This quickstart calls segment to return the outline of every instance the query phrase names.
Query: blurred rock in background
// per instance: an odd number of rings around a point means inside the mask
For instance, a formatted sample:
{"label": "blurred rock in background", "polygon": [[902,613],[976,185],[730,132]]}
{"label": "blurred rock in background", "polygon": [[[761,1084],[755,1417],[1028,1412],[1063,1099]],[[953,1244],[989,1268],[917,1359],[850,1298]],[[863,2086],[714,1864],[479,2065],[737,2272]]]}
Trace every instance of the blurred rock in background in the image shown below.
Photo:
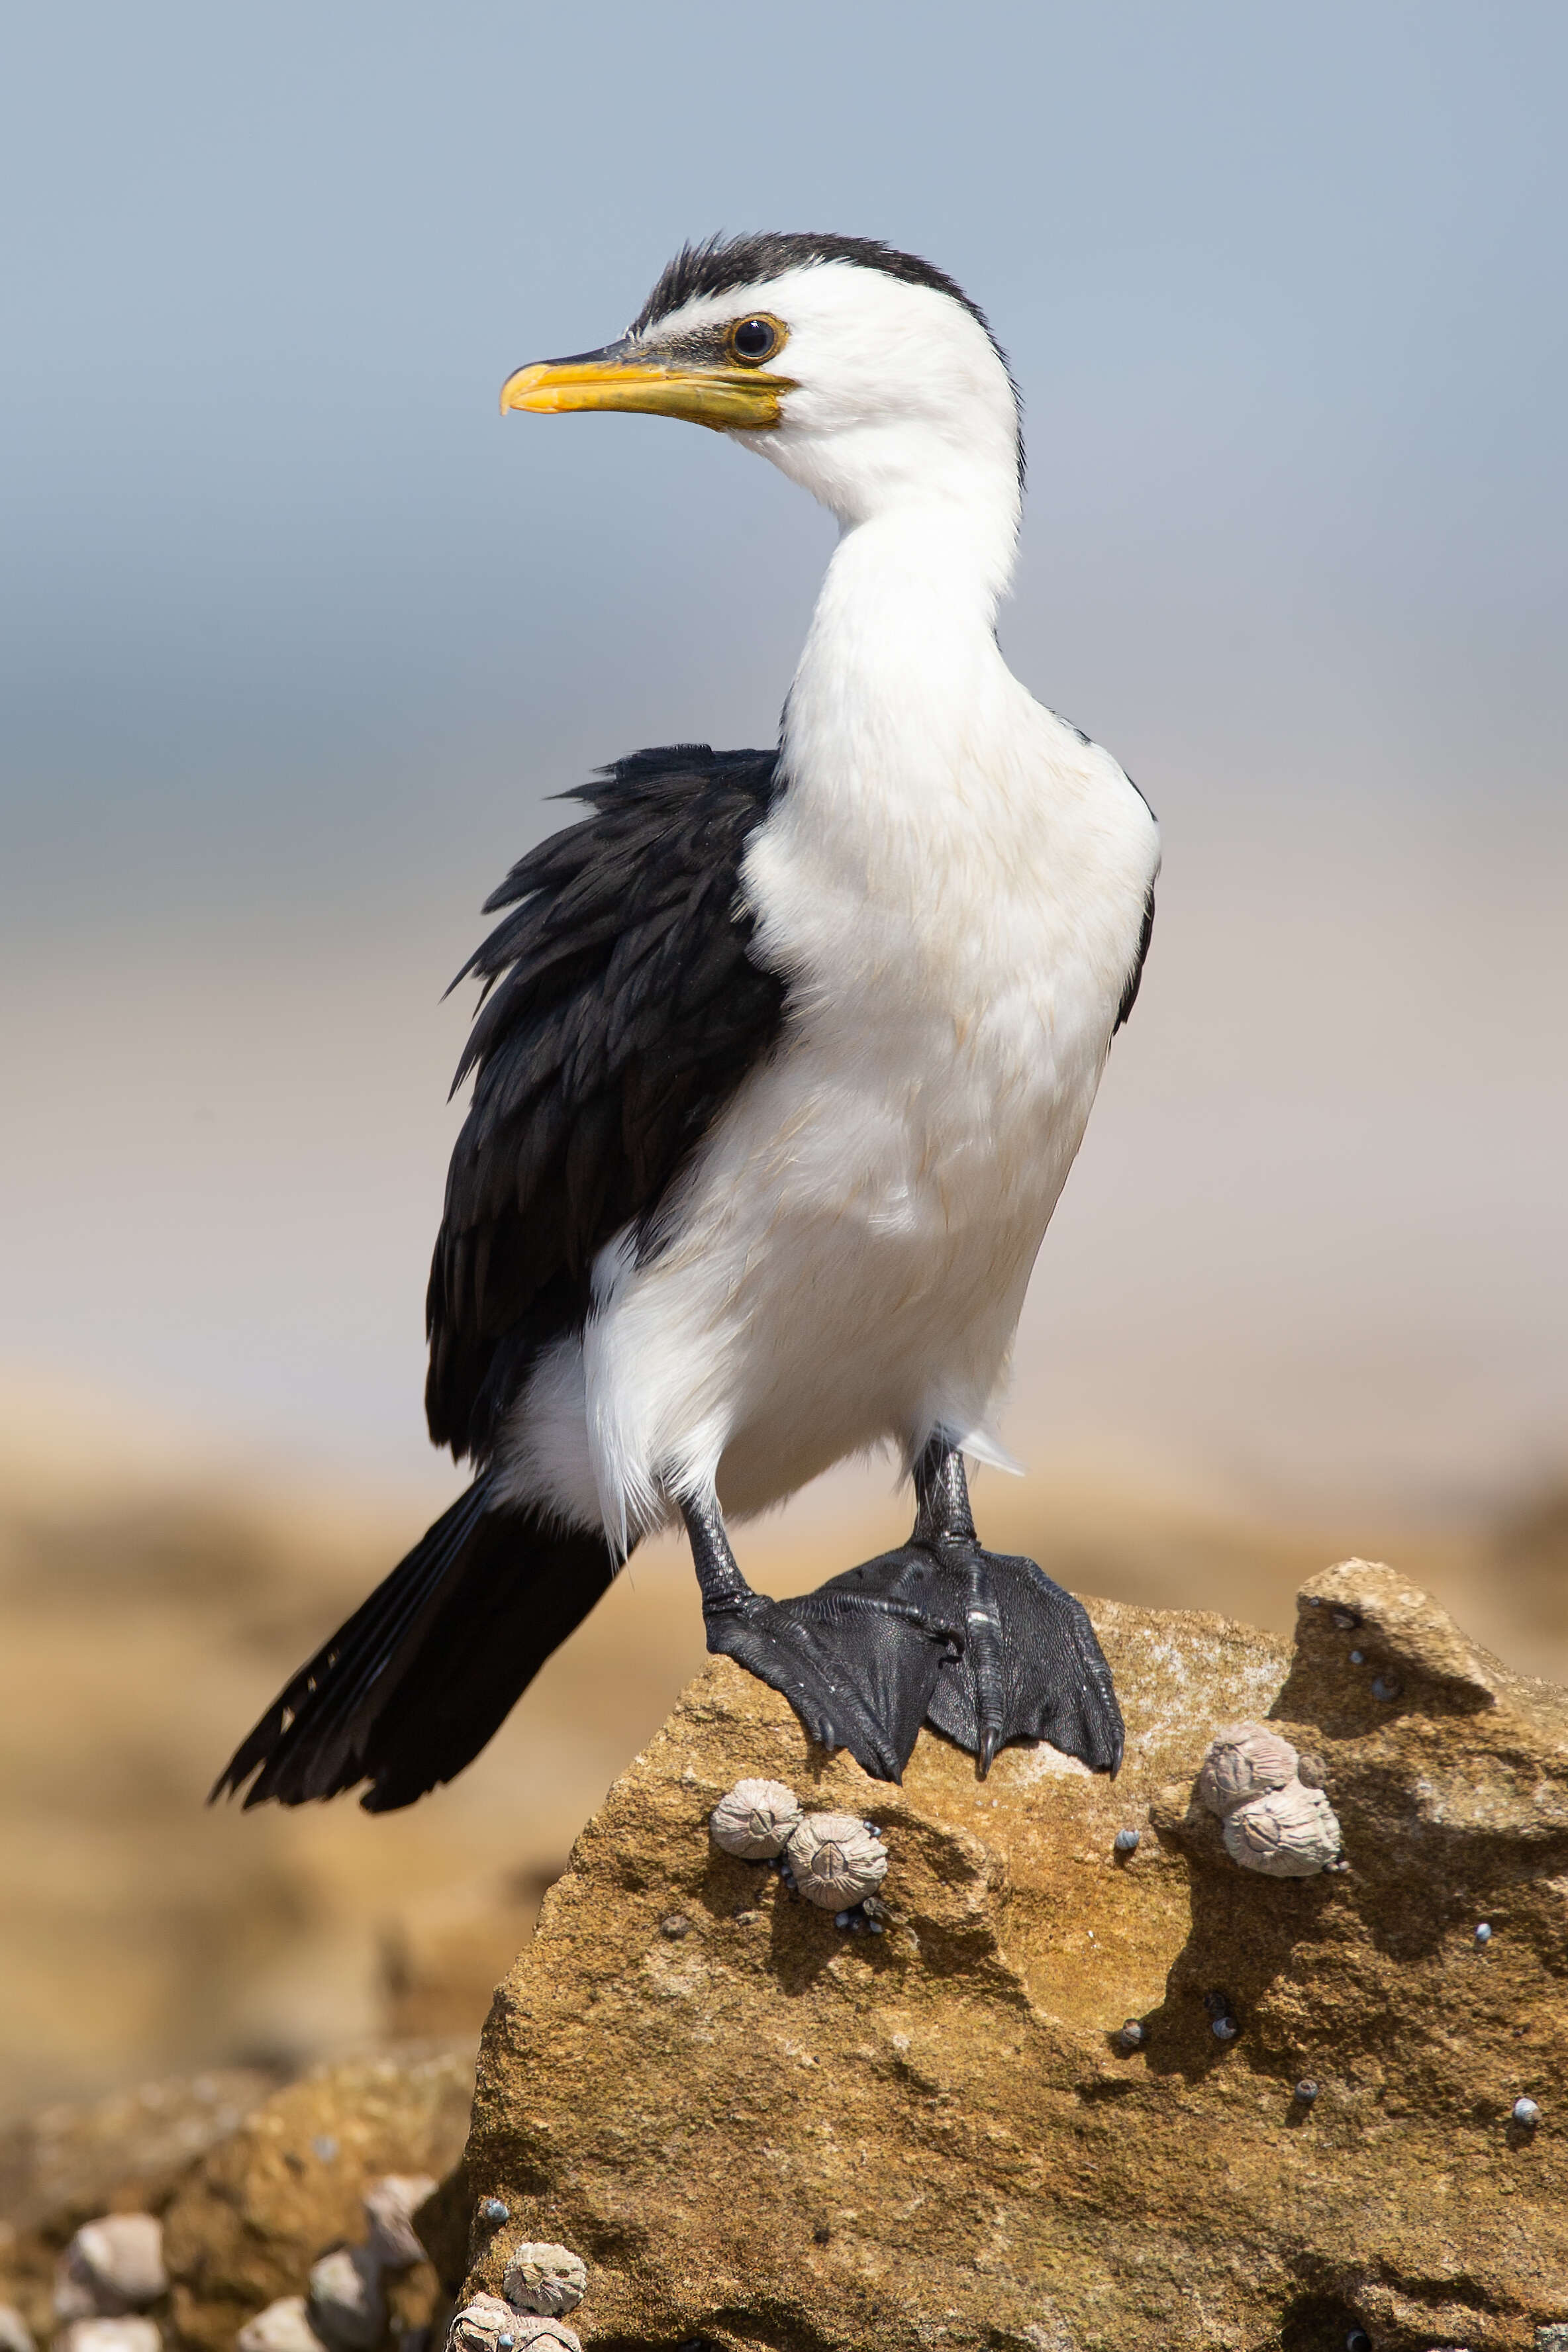
{"label": "blurred rock in background", "polygon": [[[63,2344],[58,2324],[68,2315],[122,2310],[125,2303],[89,2276],[79,2291],[77,2248],[131,2228],[140,2247],[151,2237],[155,2264],[137,2301],[148,2352],[171,2344],[184,2352],[228,2352],[240,2326],[288,2298],[297,2298],[297,2318],[287,2337],[303,2352],[350,2352],[353,2340],[329,2311],[339,2249],[353,2249],[346,2274],[370,2286],[374,2325],[359,2335],[360,2352],[393,2338],[405,2348],[431,2319],[438,2295],[436,2276],[409,2225],[413,2212],[461,2154],[475,2075],[470,2039],[458,2043],[399,2043],[376,2054],[313,2069],[284,2086],[256,2071],[167,2079],[79,2108],[57,2107],[0,2135],[0,2342]],[[387,2231],[388,2210],[401,2214],[405,2227]]]}

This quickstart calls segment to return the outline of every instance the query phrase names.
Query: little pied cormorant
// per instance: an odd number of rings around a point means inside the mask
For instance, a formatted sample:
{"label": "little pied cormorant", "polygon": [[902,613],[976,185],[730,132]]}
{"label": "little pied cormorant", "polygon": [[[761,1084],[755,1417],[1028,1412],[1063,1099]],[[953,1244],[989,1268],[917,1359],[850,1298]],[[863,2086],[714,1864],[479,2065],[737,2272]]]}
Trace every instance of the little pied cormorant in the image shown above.
{"label": "little pied cormorant", "polygon": [[[576,793],[593,812],[526,855],[486,907],[508,910],[466,967],[486,991],[457,1078],[474,1074],[473,1102],[454,1151],[427,1297],[429,1433],[477,1470],[470,1487],[294,1679],[237,1751],[215,1790],[297,1804],[364,1783],[369,1811],[402,1807],[465,1768],[648,1531],[685,1518],[710,1644],[786,1695],[810,1737],[896,1781],[925,1721],[977,1756],[982,1775],[1005,1740],[1044,1738],[1098,1769],[1116,1769],[1123,1734],[1110,1673],[1083,1609],[1029,1562],[981,1549],[968,1505],[963,1457],[1003,1459],[991,1421],[1034,1260],[1082,1136],[1113,1034],[1131,1010],[1150,936],[1159,849],[1151,813],[1113,758],[1031,698],[1003,662],[994,621],[1014,565],[1023,471],[1016,387],[983,314],[941,270],[868,239],[765,234],[683,250],[621,341],[511,375],[502,409],[650,411],[722,430],[813,492],[842,525],[772,751],[681,746],[624,757]],[[886,1444],[912,1472],[918,1514],[909,1544],[784,1603],[752,1592],[731,1551],[723,1519],[763,1510],[844,1457]]]}

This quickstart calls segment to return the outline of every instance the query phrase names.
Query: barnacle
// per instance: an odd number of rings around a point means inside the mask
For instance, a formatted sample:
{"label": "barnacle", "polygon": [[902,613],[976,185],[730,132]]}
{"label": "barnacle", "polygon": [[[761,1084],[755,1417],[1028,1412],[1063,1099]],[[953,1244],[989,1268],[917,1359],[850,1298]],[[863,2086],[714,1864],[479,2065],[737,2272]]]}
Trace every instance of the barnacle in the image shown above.
{"label": "barnacle", "polygon": [[1198,1775],[1196,1796],[1208,1810],[1223,1817],[1245,1802],[1288,1785],[1297,1778],[1298,1754],[1292,1745],[1264,1725],[1244,1724],[1222,1727],[1214,1737]]}
{"label": "barnacle", "polygon": [[826,1812],[806,1815],[789,1841],[785,1855],[798,1892],[817,1906],[837,1912],[854,1906],[874,1892],[888,1871],[888,1853],[878,1833],[858,1816]]}
{"label": "barnacle", "polygon": [[163,2259],[163,2221],[148,2212],[112,2213],[82,2225],[70,2240],[58,2267],[54,2300],[56,2315],[65,2322],[91,2315],[116,2315],[152,2303],[167,2291],[168,2281]]}
{"label": "barnacle", "polygon": [[505,2334],[515,2343],[520,2315],[500,2297],[481,2292],[456,2312],[448,2328],[447,2352],[496,2352],[500,2337]]}
{"label": "barnacle", "polygon": [[73,2320],[54,2337],[51,2352],[162,2352],[162,2333],[155,2320],[138,2315],[86,2316]]}
{"label": "barnacle", "polygon": [[1295,1780],[1237,1807],[1223,1822],[1224,1845],[1234,1861],[1270,1876],[1293,1877],[1314,1875],[1340,1858],[1341,1836],[1338,1822],[1323,1792]]}
{"label": "barnacle", "polygon": [[236,2352],[324,2352],[322,2339],[312,2326],[304,2296],[291,2295],[275,2300],[247,2322],[235,2337]]}
{"label": "barnacle", "polygon": [[425,2259],[425,2250],[414,2230],[413,2215],[434,2191],[437,2183],[429,2176],[385,2175],[372,2182],[362,2200],[369,2226],[369,2250],[384,2268],[404,2270]]}
{"label": "barnacle", "polygon": [[506,2266],[502,2291],[508,2304],[519,2312],[554,2317],[575,2308],[583,2298],[587,2284],[586,2267],[579,2256],[557,2243],[526,2243],[514,2250]]}
{"label": "barnacle", "polygon": [[1305,1759],[1310,1777],[1299,1776],[1300,1757],[1291,1744],[1265,1724],[1241,1724],[1224,1727],[1215,1733],[1197,1776],[1196,1794],[1200,1802],[1221,1819],[1226,1851],[1239,1865],[1273,1877],[1311,1876],[1337,1863],[1341,1853],[1340,1825],[1321,1786],[1314,1759]]}
{"label": "barnacle", "polygon": [[802,1821],[802,1808],[793,1790],[779,1781],[759,1779],[742,1779],[721,1798],[710,1817],[710,1832],[715,1843],[724,1851],[749,1861],[771,1860],[781,1853]]}
{"label": "barnacle", "polygon": [[386,2310],[381,2284],[381,2263],[368,2248],[339,2248],[320,2258],[309,2273],[309,2316],[314,2331],[340,2352],[366,2352],[378,2343],[386,2326]]}

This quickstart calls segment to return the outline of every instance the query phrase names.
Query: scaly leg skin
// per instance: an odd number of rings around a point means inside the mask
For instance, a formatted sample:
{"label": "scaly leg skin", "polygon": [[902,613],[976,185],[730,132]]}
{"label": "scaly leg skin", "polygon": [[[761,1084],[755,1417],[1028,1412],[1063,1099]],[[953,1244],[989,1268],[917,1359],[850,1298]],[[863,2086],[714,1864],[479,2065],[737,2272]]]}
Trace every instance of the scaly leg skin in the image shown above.
{"label": "scaly leg skin", "polygon": [[916,1465],[917,1520],[910,1543],[832,1579],[813,1593],[780,1602],[752,1592],[735,1561],[716,1504],[683,1506],[702,1596],[710,1652],[727,1654],[788,1698],[811,1738],[826,1748],[847,1748],[871,1777],[898,1782],[924,1720],[977,1756],[983,1779],[999,1746],[1013,1738],[1046,1738],[1098,1770],[1116,1771],[1122,1750],[1122,1727],[1110,1673],[1082,1606],[1027,1560],[986,1553],[974,1536],[961,1455],[935,1439]]}

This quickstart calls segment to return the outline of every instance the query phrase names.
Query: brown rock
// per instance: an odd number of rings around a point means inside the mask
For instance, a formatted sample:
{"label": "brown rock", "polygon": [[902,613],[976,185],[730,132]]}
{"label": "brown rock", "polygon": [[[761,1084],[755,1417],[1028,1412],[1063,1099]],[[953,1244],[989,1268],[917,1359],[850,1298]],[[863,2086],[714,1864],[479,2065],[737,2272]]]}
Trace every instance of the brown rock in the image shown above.
{"label": "brown rock", "polygon": [[58,2259],[78,2228],[108,2213],[162,2212],[193,2164],[225,2137],[276,2087],[277,2075],[253,2069],[226,2069],[186,2078],[160,2079],[90,2104],[52,2105],[0,2131],[0,2299],[19,2305],[38,2341],[47,2342],[55,2324],[53,2293]]}
{"label": "brown rock", "polygon": [[[451,2169],[463,2145],[472,2085],[472,2062],[463,2051],[437,2046],[323,2068],[275,2094],[191,2172],[165,2213],[164,2255],[172,2281],[172,2341],[195,2352],[230,2352],[238,2328],[272,2302],[304,2292],[313,2263],[335,2247],[359,2244],[367,2233],[363,2200],[370,2185],[389,2173],[443,2173]],[[423,2263],[384,2281],[393,2330],[428,2323],[437,2299],[434,2272]]]}
{"label": "brown rock", "polygon": [[[1044,1748],[1005,1749],[986,1782],[941,1738],[922,1736],[900,1790],[809,1748],[785,1702],[722,1660],[710,1665],[588,1827],[489,2016],[465,2164],[443,2194],[448,2223],[471,2228],[468,2293],[497,2292],[515,2244],[561,2239],[584,2256],[591,2285],[576,2323],[588,2347],[682,2342],[895,2352],[983,2346],[1025,2352],[1328,2351],[1360,2325],[1381,2352],[1531,2346],[1536,2329],[1568,2318],[1568,1694],[1511,1676],[1388,1570],[1354,1561],[1308,1586],[1294,1647],[1222,1619],[1090,1603],[1129,1721],[1127,1764],[1112,1785]],[[1261,1716],[1316,1759],[1345,1837],[1346,1872],[1273,1881],[1228,1862],[1215,1821],[1190,1803],[1193,1778],[1216,1724]],[[887,1832],[886,1935],[848,1937],[761,1869],[714,1849],[706,1816],[739,1774],[785,1780],[809,1806],[863,1813]],[[1524,2092],[1545,2110],[1532,2134],[1509,2121]],[[1131,1857],[1112,1853],[1116,1830],[1150,1823]],[[659,1924],[679,1911],[691,1929],[673,1943]]]}

